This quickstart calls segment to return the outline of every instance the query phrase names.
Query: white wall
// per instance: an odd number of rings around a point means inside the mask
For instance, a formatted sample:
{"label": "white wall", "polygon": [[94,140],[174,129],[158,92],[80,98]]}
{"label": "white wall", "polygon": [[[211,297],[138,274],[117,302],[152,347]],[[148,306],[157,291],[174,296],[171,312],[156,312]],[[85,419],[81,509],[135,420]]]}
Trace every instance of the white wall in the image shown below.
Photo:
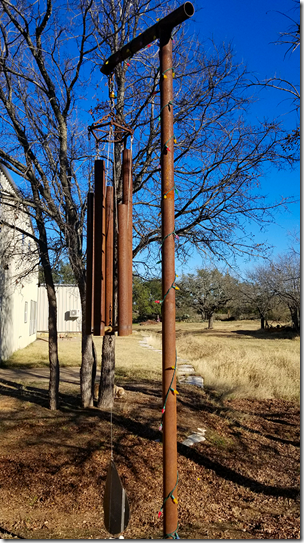
{"label": "white wall", "polygon": [[[58,333],[75,332],[81,332],[81,304],[78,287],[74,285],[55,285],[56,296],[57,300],[57,329]],[[47,293],[45,285],[41,285],[38,289],[38,312],[37,331],[42,332],[48,332],[48,306]],[[74,309],[79,310],[79,317],[71,317],[69,312]]]}
{"label": "white wall", "polygon": [[[0,200],[0,218],[1,226],[0,249],[0,361],[8,358],[13,352],[26,346],[36,339],[37,306],[38,286],[38,254],[35,242],[31,237],[18,232],[19,228],[32,235],[33,231],[30,219],[22,206],[16,210],[5,205],[5,193],[18,194],[18,190],[6,169],[0,164],[0,185],[2,196]],[[25,308],[27,302],[27,318],[25,314]],[[7,223],[13,227],[6,226],[3,221]]]}

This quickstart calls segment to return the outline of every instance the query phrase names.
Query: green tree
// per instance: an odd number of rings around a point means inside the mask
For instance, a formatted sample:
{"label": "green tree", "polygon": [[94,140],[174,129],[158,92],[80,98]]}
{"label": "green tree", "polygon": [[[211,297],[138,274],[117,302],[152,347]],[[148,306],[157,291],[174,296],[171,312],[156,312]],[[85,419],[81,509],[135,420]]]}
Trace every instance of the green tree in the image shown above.
{"label": "green tree", "polygon": [[55,283],[60,284],[75,284],[75,277],[70,263],[60,260],[55,270],[54,271],[54,279]]}
{"label": "green tree", "polygon": [[[70,263],[60,260],[58,264],[53,268],[53,280],[55,284],[75,284],[75,278]],[[39,283],[44,283],[44,271],[41,265],[39,268]]]}
{"label": "green tree", "polygon": [[160,279],[145,280],[139,277],[134,277],[133,286],[133,312],[136,320],[140,321],[148,319],[156,319],[161,317],[161,306],[156,301],[161,299],[162,294],[161,283]]}

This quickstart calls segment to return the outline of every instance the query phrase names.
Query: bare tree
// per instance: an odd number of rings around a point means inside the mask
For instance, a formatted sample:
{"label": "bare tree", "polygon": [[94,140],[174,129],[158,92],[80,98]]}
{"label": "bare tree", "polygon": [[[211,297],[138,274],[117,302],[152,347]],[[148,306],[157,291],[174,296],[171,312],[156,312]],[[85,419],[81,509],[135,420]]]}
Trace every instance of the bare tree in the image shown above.
{"label": "bare tree", "polygon": [[[85,94],[89,99],[87,110],[94,108],[94,92],[100,95],[98,116],[110,111],[109,102],[102,102],[104,83],[94,70],[111,54],[174,6],[174,2],[161,3],[156,1],[134,0],[105,0],[101,3],[90,0],[56,5],[53,0],[37,3],[30,0],[0,0],[3,13],[1,20],[0,124],[0,158],[8,168],[25,179],[24,196],[32,201],[33,209],[38,221],[48,217],[47,238],[54,228],[59,242],[66,248],[80,293],[83,317],[85,313],[85,251],[83,240],[89,161],[94,154],[88,143],[86,128]],[[271,204],[257,191],[265,164],[280,163],[286,159],[281,147],[284,135],[279,125],[271,120],[250,126],[246,121],[246,113],[250,105],[245,68],[235,63],[231,47],[208,42],[201,44],[185,25],[174,34],[175,100],[167,106],[174,108],[176,141],[167,142],[166,152],[172,152],[175,145],[176,223],[175,229],[177,256],[186,258],[193,248],[226,261],[235,255],[260,255],[264,247],[255,243],[247,228],[252,221],[263,225],[272,220],[271,210],[288,202],[285,197]],[[133,255],[135,260],[143,250],[147,266],[153,266],[161,243],[159,158],[160,154],[160,110],[158,88],[160,78],[157,41],[115,68],[113,81],[116,98],[111,101],[114,113],[133,129],[134,243]],[[83,320],[81,383],[82,405],[92,405],[94,366],[92,337],[86,335]],[[121,196],[121,155],[123,143],[116,143],[110,155],[107,146],[99,149],[99,157],[110,159],[118,202]],[[114,365],[114,339],[105,335],[103,350]],[[103,364],[108,363],[104,354]]]}
{"label": "bare tree", "polygon": [[292,251],[291,252],[281,255],[274,261],[270,265],[265,277],[265,282],[267,282],[268,288],[270,290],[282,300],[288,307],[293,325],[296,331],[300,331],[301,290],[300,289],[301,284],[300,267],[300,255]]}
{"label": "bare tree", "polygon": [[241,284],[240,289],[241,296],[250,304],[250,307],[254,308],[258,311],[261,323],[261,330],[268,326],[268,321],[269,313],[274,306],[275,300],[275,295],[272,289],[270,289],[266,280],[267,270],[267,265],[262,265],[256,266],[254,270],[248,272],[246,281]]}
{"label": "bare tree", "polygon": [[191,274],[182,277],[180,284],[182,294],[186,299],[187,303],[191,305],[203,318],[208,320],[208,329],[213,329],[214,313],[225,307],[235,296],[237,285],[237,281],[228,274],[222,274],[218,269],[199,269],[196,274]]}
{"label": "bare tree", "polygon": [[[81,86],[85,81],[80,79],[80,73],[92,48],[89,43],[91,35],[87,25],[90,3],[67,5],[66,10],[49,0],[39,5],[33,2],[10,2],[3,0],[1,4],[3,13],[1,20],[1,70],[0,107],[1,129],[0,159],[10,169],[26,181],[23,194],[32,207],[42,245],[41,257],[47,284],[51,284],[51,267],[47,257],[47,243],[53,231],[57,230],[57,241],[66,247],[80,292],[83,314],[85,314],[85,271],[82,241],[85,210],[85,198],[83,194],[87,189],[87,181],[84,187],[80,187],[82,160],[87,157],[85,132],[77,118],[76,97],[81,100]],[[92,337],[82,333],[82,362],[81,377],[82,401],[84,406],[92,405],[92,380],[93,357]],[[49,298],[49,306],[55,303]]]}
{"label": "bare tree", "polygon": [[[290,100],[292,105],[298,116],[298,122],[296,128],[286,136],[285,142],[283,142],[283,151],[294,155],[299,158],[300,144],[300,85],[300,81],[291,81],[278,74],[259,81],[256,77],[252,84],[267,88],[273,88],[284,93]],[[283,45],[285,49],[284,57],[286,58],[288,54],[293,54],[299,48],[301,36],[300,29],[300,2],[297,0],[292,0],[290,4],[291,6],[289,13],[292,12],[292,16],[273,9],[273,11],[279,13],[289,21],[289,26],[283,31],[279,32],[278,40],[274,43],[277,45]],[[300,74],[300,62],[299,64],[299,76]]]}

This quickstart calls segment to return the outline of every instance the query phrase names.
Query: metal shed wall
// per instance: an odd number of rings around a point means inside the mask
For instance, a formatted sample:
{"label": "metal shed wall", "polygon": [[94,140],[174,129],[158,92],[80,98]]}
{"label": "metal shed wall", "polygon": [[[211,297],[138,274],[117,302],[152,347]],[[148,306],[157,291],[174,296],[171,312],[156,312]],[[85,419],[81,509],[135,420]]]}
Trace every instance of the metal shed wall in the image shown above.
{"label": "metal shed wall", "polygon": [[[57,304],[57,329],[58,333],[71,332],[81,332],[81,304],[78,288],[74,285],[55,285]],[[42,284],[38,289],[38,308],[37,331],[42,332],[48,332],[48,304],[46,286]],[[79,317],[70,317],[69,311],[74,309],[79,310],[80,312]]]}

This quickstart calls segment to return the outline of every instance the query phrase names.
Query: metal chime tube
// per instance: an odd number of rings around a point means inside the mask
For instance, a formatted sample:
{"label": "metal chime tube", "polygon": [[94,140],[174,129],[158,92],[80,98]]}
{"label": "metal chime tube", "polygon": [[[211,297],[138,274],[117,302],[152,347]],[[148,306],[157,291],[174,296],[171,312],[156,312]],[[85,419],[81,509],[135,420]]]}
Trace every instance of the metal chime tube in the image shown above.
{"label": "metal chime tube", "polygon": [[131,150],[124,149],[123,154],[123,204],[126,204],[128,207],[127,226],[128,236],[128,256],[127,261],[128,267],[127,271],[128,279],[128,333],[131,334],[132,332],[132,249],[133,251],[132,242],[132,231],[133,227],[132,220],[132,196],[133,190],[132,167],[132,159]]}
{"label": "metal chime tube", "polygon": [[127,227],[128,211],[128,207],[125,203],[118,206],[118,336],[125,336],[129,335],[128,324],[128,318],[129,314],[128,309],[128,299],[129,295],[128,280],[128,231]]}
{"label": "metal chime tube", "polygon": [[89,335],[92,333],[92,304],[93,282],[93,241],[94,219],[94,193],[89,191],[87,198],[87,261],[86,284],[86,334]]}
{"label": "metal chime tube", "polygon": [[106,283],[105,302],[105,325],[112,327],[113,325],[113,272],[114,264],[113,260],[114,242],[114,228],[113,213],[114,209],[113,192],[113,186],[106,186],[106,226],[105,230],[106,238],[106,250],[105,279]]}
{"label": "metal chime tube", "polygon": [[93,312],[93,325],[94,335],[99,336],[104,336],[105,318],[105,246],[105,165],[103,160],[95,160],[95,195],[94,218],[94,289]]}
{"label": "metal chime tube", "polygon": [[[162,294],[163,301],[162,308],[162,363],[163,397],[164,402],[170,386],[175,364],[176,352],[175,311],[175,289],[171,288],[175,280],[175,242],[173,233],[175,228],[174,193],[174,162],[173,99],[172,50],[171,30],[163,26],[160,35],[160,75],[165,73],[166,77],[160,76],[161,116],[161,143],[162,165],[161,169],[162,191]],[[177,433],[176,396],[170,390],[167,401],[163,421],[163,497],[165,501],[164,506],[164,534],[170,534],[177,530],[177,506],[171,498],[167,498],[176,485],[177,475]],[[171,386],[175,391],[176,385],[176,376]],[[174,497],[176,498],[178,489],[174,489]]]}

